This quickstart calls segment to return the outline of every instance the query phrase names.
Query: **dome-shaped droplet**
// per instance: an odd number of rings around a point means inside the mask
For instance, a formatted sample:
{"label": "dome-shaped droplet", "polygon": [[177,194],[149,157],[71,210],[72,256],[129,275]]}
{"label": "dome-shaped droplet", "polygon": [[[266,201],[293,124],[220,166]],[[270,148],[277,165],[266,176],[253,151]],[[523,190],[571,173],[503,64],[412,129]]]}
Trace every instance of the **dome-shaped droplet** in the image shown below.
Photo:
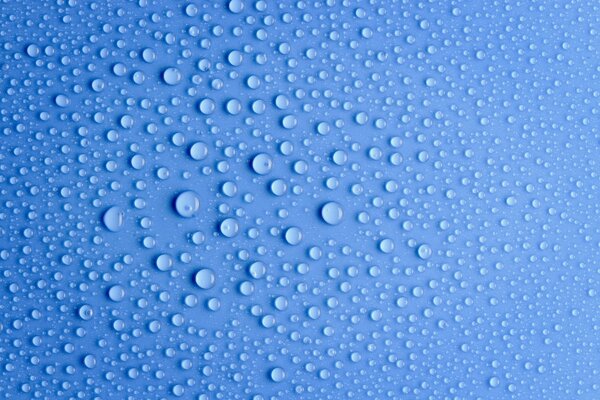
{"label": "dome-shaped droplet", "polygon": [[270,372],[270,376],[273,382],[280,382],[284,380],[286,376],[286,374],[283,368],[279,367],[274,367]]}
{"label": "dome-shaped droplet", "polygon": [[236,236],[238,232],[239,228],[238,222],[235,219],[231,218],[227,218],[220,223],[220,232],[225,236],[230,238]]}
{"label": "dome-shaped droplet", "polygon": [[155,263],[156,267],[161,271],[166,271],[172,268],[174,262],[172,257],[170,255],[166,254],[161,254],[156,258]]}
{"label": "dome-shaped droplet", "polygon": [[426,244],[423,244],[417,247],[417,254],[419,258],[425,260],[431,257],[432,253],[432,250],[430,246]]}
{"label": "dome-shaped droplet", "polygon": [[273,165],[273,161],[270,155],[264,153],[260,153],[253,157],[251,165],[254,172],[260,175],[264,175],[269,173],[272,169]]}
{"label": "dome-shaped droplet", "polygon": [[209,115],[213,113],[216,107],[214,100],[213,100],[209,98],[204,98],[206,99],[201,100],[199,104],[199,109],[202,114]]}
{"label": "dome-shaped droplet", "polygon": [[56,105],[62,108],[66,107],[70,104],[70,100],[66,95],[60,94],[55,97],[55,101]]}
{"label": "dome-shaped droplet", "polygon": [[251,264],[250,265],[248,269],[249,274],[255,279],[259,279],[263,277],[265,275],[266,271],[266,267],[264,263],[260,261],[256,261]]}
{"label": "dome-shaped droplet", "polygon": [[194,276],[194,280],[197,286],[202,289],[209,289],[215,286],[216,278],[214,271],[208,268],[204,268],[199,270],[198,270]]}
{"label": "dome-shaped droplet", "polygon": [[171,67],[164,70],[162,76],[165,83],[169,85],[176,85],[180,82],[182,78],[182,74],[181,73],[177,68]]}
{"label": "dome-shaped droplet", "polygon": [[200,206],[200,200],[197,194],[193,191],[188,190],[181,193],[176,197],[175,202],[175,209],[178,214],[183,217],[188,218],[192,217],[199,210]]}
{"label": "dome-shaped droplet", "polygon": [[286,229],[284,237],[287,243],[291,245],[297,245],[301,242],[303,238],[303,234],[299,227],[291,227],[287,229]]}
{"label": "dome-shaped droplet", "polygon": [[88,304],[84,304],[79,308],[78,313],[81,319],[86,320],[86,321],[92,319],[94,312],[93,307]]}
{"label": "dome-shaped droplet", "polygon": [[189,152],[190,156],[195,160],[202,160],[206,158],[208,154],[208,146],[206,143],[202,142],[196,142],[190,147]]}
{"label": "dome-shaped droplet", "polygon": [[242,12],[244,8],[244,5],[243,0],[230,0],[228,4],[228,9],[233,13],[237,13],[235,14]]}
{"label": "dome-shaped droplet", "polygon": [[108,292],[108,296],[112,301],[119,302],[123,300],[125,296],[125,289],[120,285],[114,285],[109,288]]}
{"label": "dome-shaped droplet", "polygon": [[395,246],[394,240],[387,238],[382,240],[379,243],[379,249],[384,253],[390,253],[394,250]]}
{"label": "dome-shaped droplet", "polygon": [[343,217],[343,210],[342,206],[338,203],[332,201],[325,204],[321,209],[321,217],[327,224],[332,225],[336,225],[340,223]]}
{"label": "dome-shaped droplet", "polygon": [[116,232],[120,231],[123,228],[125,220],[125,213],[123,209],[117,206],[112,206],[105,211],[102,218],[102,221],[104,225],[109,231]]}
{"label": "dome-shaped droplet", "polygon": [[85,356],[84,355],[83,362],[84,366],[89,369],[94,369],[97,363],[96,357],[90,354],[89,354]]}

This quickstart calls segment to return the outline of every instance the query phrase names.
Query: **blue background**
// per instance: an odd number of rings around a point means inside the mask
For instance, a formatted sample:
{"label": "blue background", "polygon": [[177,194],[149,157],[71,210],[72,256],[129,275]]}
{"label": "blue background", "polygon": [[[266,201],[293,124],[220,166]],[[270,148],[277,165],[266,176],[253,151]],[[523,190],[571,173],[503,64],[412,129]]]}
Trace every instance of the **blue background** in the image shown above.
{"label": "blue background", "polygon": [[8,399],[171,399],[598,399],[600,386],[598,271],[599,249],[599,4],[594,1],[202,1],[4,1],[0,4],[0,397]]}

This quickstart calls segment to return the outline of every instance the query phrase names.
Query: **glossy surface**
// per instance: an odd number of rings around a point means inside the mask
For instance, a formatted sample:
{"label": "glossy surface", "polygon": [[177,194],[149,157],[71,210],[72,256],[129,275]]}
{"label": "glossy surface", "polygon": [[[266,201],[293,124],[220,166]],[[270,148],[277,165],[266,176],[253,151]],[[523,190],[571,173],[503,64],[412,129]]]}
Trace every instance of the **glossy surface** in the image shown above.
{"label": "glossy surface", "polygon": [[599,8],[597,1],[343,1],[157,1],[9,0],[0,5],[0,399],[241,399],[245,400],[440,399],[600,399],[598,263],[600,259],[599,102],[600,97]]}

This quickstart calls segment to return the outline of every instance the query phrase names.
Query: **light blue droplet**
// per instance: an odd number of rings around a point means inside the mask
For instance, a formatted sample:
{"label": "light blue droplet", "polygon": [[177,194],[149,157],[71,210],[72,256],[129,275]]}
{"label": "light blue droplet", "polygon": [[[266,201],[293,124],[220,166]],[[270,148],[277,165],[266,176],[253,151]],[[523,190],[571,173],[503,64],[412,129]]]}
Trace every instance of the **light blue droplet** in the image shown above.
{"label": "light blue droplet", "polygon": [[264,153],[260,153],[253,158],[251,165],[254,172],[260,175],[264,175],[269,173],[272,169],[273,165],[273,161],[270,155]]}
{"label": "light blue droplet", "polygon": [[202,142],[196,142],[190,147],[189,152],[190,155],[192,159],[197,160],[202,160],[206,158],[208,154],[208,146],[206,143]]}
{"label": "light blue droplet", "polygon": [[182,217],[186,218],[190,218],[199,211],[200,205],[200,200],[197,194],[193,191],[188,190],[181,193],[176,197],[175,202],[175,209],[178,214]]}
{"label": "light blue droplet", "polygon": [[97,362],[96,357],[90,354],[87,354],[83,359],[84,366],[89,369],[93,369],[96,366]]}
{"label": "light blue droplet", "polygon": [[237,13],[235,14],[242,12],[244,8],[244,4],[242,0],[230,0],[228,4],[228,9],[233,13]]}
{"label": "light blue droplet", "polygon": [[209,115],[213,113],[216,107],[214,100],[213,100],[209,98],[204,98],[206,99],[201,100],[199,104],[199,109],[202,114]]}
{"label": "light blue droplet", "polygon": [[164,70],[162,76],[165,83],[169,85],[176,85],[180,82],[182,78],[182,74],[181,73],[177,68],[171,67]]}
{"label": "light blue droplet", "polygon": [[215,286],[216,278],[214,271],[208,268],[204,268],[197,271],[194,277],[194,280],[197,286],[202,289],[209,289]]}
{"label": "light blue droplet", "polygon": [[161,254],[156,258],[155,263],[156,267],[161,271],[166,271],[172,268],[173,264],[173,259],[170,255],[166,254]]}
{"label": "light blue droplet", "polygon": [[125,289],[120,285],[114,285],[109,288],[108,295],[111,300],[117,302],[119,302],[123,300],[125,296]]}
{"label": "light blue droplet", "polygon": [[343,216],[343,210],[342,206],[338,203],[333,201],[325,204],[321,209],[321,216],[324,221],[330,225],[335,225],[339,224],[342,220]]}
{"label": "light blue droplet", "polygon": [[84,304],[79,308],[78,313],[81,319],[86,320],[86,321],[91,319],[92,317],[93,319],[94,312],[93,307],[88,304]]}
{"label": "light blue droplet", "polygon": [[417,249],[417,253],[418,257],[424,260],[430,258],[432,254],[432,250],[430,246],[426,244],[421,244]]}
{"label": "light blue droplet", "polygon": [[382,240],[379,243],[379,249],[384,253],[390,253],[394,250],[395,246],[395,245],[392,239],[387,238]]}
{"label": "light blue droplet", "polygon": [[56,105],[62,108],[67,107],[70,103],[70,99],[66,96],[62,94],[60,94],[55,97],[55,101]]}
{"label": "light blue droplet", "polygon": [[255,279],[259,279],[263,277],[265,275],[266,271],[266,267],[264,263],[260,261],[256,261],[251,264],[250,265],[248,269],[249,274]]}
{"label": "light blue droplet", "polygon": [[120,231],[123,228],[125,220],[125,213],[123,209],[117,206],[112,206],[104,212],[102,220],[104,225],[109,231],[116,232]]}
{"label": "light blue droplet", "polygon": [[239,228],[238,222],[235,219],[231,218],[227,218],[220,223],[220,232],[225,236],[229,238],[235,237],[237,235]]}
{"label": "light blue droplet", "polygon": [[270,375],[271,378],[273,382],[280,382],[284,380],[286,375],[285,370],[280,367],[276,367],[271,370]]}
{"label": "light blue droplet", "polygon": [[303,238],[303,234],[299,227],[291,227],[287,229],[286,230],[284,236],[285,239],[288,244],[293,245],[297,245],[301,242]]}

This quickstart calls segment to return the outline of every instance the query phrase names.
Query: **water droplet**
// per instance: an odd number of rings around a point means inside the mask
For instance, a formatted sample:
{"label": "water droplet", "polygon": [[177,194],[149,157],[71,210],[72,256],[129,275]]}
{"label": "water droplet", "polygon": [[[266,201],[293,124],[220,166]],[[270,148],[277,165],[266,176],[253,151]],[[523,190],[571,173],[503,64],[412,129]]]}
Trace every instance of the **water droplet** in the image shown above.
{"label": "water droplet", "polygon": [[331,201],[333,202],[329,202],[322,206],[321,211],[321,217],[327,224],[332,225],[338,225],[342,221],[343,215],[343,209],[339,203]]}
{"label": "water droplet", "polygon": [[86,321],[92,319],[94,315],[94,311],[92,307],[88,304],[84,304],[79,308],[78,313],[81,319],[86,320]]}
{"label": "water droplet", "polygon": [[258,153],[252,160],[252,168],[256,174],[263,175],[267,174],[272,171],[273,165],[273,161],[270,155],[263,153]]}
{"label": "water droplet", "polygon": [[215,274],[212,269],[204,268],[197,271],[194,277],[194,280],[197,286],[202,289],[209,289],[215,286],[216,278]]}
{"label": "water droplet", "polygon": [[237,235],[239,228],[238,222],[235,219],[231,218],[227,218],[220,223],[220,232],[225,236],[229,238],[235,237]]}
{"label": "water droplet", "polygon": [[387,254],[392,252],[394,250],[395,246],[394,241],[391,239],[387,238],[382,240],[379,243],[379,248],[382,252]]}
{"label": "water droplet", "polygon": [[417,254],[419,258],[425,260],[431,257],[432,253],[432,250],[430,246],[426,244],[423,244],[417,247]]}
{"label": "water droplet", "polygon": [[181,73],[178,69],[173,67],[169,67],[164,70],[162,76],[165,83],[169,85],[175,85],[179,84],[182,78],[182,74]]}
{"label": "water droplet", "polygon": [[188,190],[180,193],[175,200],[175,209],[178,214],[182,217],[187,218],[191,218],[197,213],[200,208],[200,200],[197,194],[193,191]]}
{"label": "water droplet", "polygon": [[123,209],[117,206],[112,206],[105,211],[103,215],[102,220],[104,225],[108,230],[112,232],[116,232],[120,231],[123,227],[125,222],[125,213]]}
{"label": "water droplet", "polygon": [[85,356],[84,355],[83,362],[85,367],[89,369],[94,369],[97,363],[96,357],[90,354],[89,354]]}
{"label": "water droplet", "polygon": [[301,242],[303,238],[303,234],[299,227],[291,227],[287,229],[286,228],[285,234],[284,236],[287,243],[291,245],[297,245]]}
{"label": "water droplet", "polygon": [[70,103],[70,99],[66,96],[62,94],[60,94],[55,97],[55,104],[60,107],[62,108],[67,107]]}
{"label": "water droplet", "polygon": [[156,258],[155,263],[156,267],[161,271],[165,271],[170,270],[173,266],[173,259],[170,255],[166,254],[161,254]]}
{"label": "water droplet", "polygon": [[242,12],[244,8],[244,4],[242,0],[230,0],[228,4],[228,9],[233,13],[237,13],[235,14]]}
{"label": "water droplet", "polygon": [[279,367],[276,367],[271,370],[270,375],[271,378],[273,382],[280,382],[284,380],[286,376],[286,374],[283,368]]}
{"label": "water droplet", "polygon": [[202,142],[195,142],[190,148],[189,153],[191,157],[195,160],[202,160],[206,158],[208,154],[208,147],[206,143]]}
{"label": "water droplet", "polygon": [[110,287],[108,291],[108,295],[111,300],[115,302],[119,302],[123,300],[125,296],[125,292],[124,288],[120,285],[114,285]]}
{"label": "water droplet", "polygon": [[248,269],[250,275],[255,279],[260,279],[265,275],[266,271],[266,267],[264,263],[260,261],[256,261],[251,264],[250,265]]}
{"label": "water droplet", "polygon": [[199,109],[202,114],[208,115],[212,114],[215,110],[216,106],[214,100],[213,100],[209,98],[204,98],[206,99],[201,100],[199,104]]}

